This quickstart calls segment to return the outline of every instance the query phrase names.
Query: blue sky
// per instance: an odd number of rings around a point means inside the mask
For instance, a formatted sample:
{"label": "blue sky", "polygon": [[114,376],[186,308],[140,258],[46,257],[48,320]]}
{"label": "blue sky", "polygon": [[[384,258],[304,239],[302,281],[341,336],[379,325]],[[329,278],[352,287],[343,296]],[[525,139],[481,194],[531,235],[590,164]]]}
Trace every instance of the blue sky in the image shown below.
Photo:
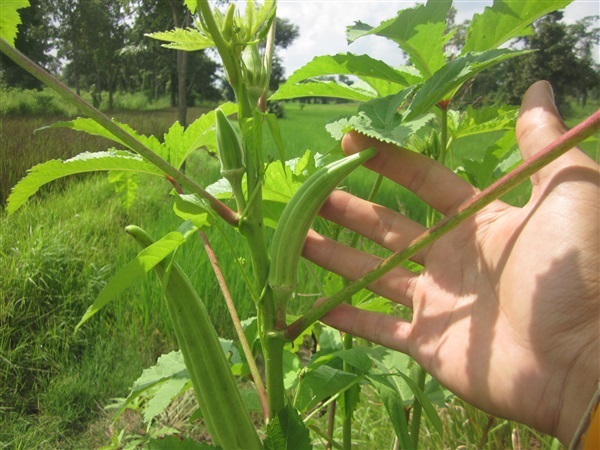
{"label": "blue sky", "polygon": [[[402,63],[401,53],[396,45],[381,37],[371,36],[362,38],[349,46],[345,39],[345,28],[358,20],[374,26],[385,20],[394,17],[399,9],[411,7],[418,3],[425,3],[425,0],[394,1],[388,0],[278,0],[278,16],[288,19],[300,28],[300,37],[287,49],[281,52],[288,77],[294,71],[314,58],[314,56],[349,52],[369,55],[393,65],[398,65]],[[600,2],[596,0],[574,0],[564,11],[566,21],[570,23],[587,16],[600,14]],[[453,3],[457,9],[457,22],[461,22],[472,17],[474,13],[482,12],[485,7],[493,4],[492,0],[458,0]]]}

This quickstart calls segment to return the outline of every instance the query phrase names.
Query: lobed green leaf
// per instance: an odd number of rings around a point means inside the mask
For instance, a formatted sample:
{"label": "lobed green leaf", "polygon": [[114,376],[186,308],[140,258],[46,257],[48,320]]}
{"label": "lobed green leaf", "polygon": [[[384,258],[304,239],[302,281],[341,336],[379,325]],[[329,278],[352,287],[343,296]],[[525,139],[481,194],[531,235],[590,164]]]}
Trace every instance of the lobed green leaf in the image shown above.
{"label": "lobed green leaf", "polygon": [[163,44],[163,47],[173,49],[188,51],[197,51],[213,47],[215,44],[211,37],[207,36],[197,29],[189,28],[184,29],[180,28],[176,28],[169,31],[150,33],[145,34],[145,36],[158,40],[168,42],[168,44]]}
{"label": "lobed green leaf", "polygon": [[431,78],[427,80],[415,95],[409,107],[406,115],[406,119],[413,119],[428,111],[439,102],[443,100],[450,100],[465,82],[472,78],[478,73],[488,68],[505,60],[529,53],[529,51],[516,51],[508,49],[496,49],[477,53],[469,53],[461,56],[449,62],[441,69],[436,72]]}
{"label": "lobed green leaf", "polygon": [[0,38],[5,40],[14,47],[14,42],[16,38],[18,30],[18,25],[21,24],[21,19],[19,14],[17,11],[20,9],[26,8],[30,6],[29,0],[0,0]]}
{"label": "lobed green leaf", "polygon": [[451,0],[429,0],[426,5],[419,5],[415,7],[399,11],[397,17],[383,22],[378,27],[372,27],[361,22],[347,28],[347,38],[349,43],[361,37],[368,35],[376,35],[385,37],[397,43],[409,56],[411,61],[424,77],[428,78],[445,64],[446,60],[444,53],[446,18],[452,2]]}
{"label": "lobed green leaf", "polygon": [[450,131],[455,139],[480,134],[504,130],[514,130],[519,108],[507,106],[496,106],[494,107],[473,108],[471,107],[467,108],[465,112],[448,123]]}
{"label": "lobed green leaf", "polygon": [[400,115],[387,122],[381,121],[382,117],[368,110],[359,111],[359,114],[350,118],[342,119],[327,125],[327,129],[332,135],[337,138],[348,132],[353,130],[384,142],[390,143],[401,146],[405,144],[409,139],[423,127],[430,123],[435,116],[434,114],[430,113],[409,121],[403,121]]}
{"label": "lobed green leaf", "polygon": [[530,34],[530,25],[537,19],[548,13],[565,7],[570,4],[573,0],[554,0],[534,1],[512,0],[495,0],[491,7],[487,6],[482,14],[475,14],[467,33],[465,45],[462,50],[462,55],[471,52],[479,52],[497,48],[512,38]]}
{"label": "lobed green leaf", "polygon": [[360,77],[366,77],[378,79],[397,84],[404,88],[412,84],[411,80],[403,73],[391,67],[382,61],[373,58],[367,55],[357,55],[350,53],[345,54],[329,55],[316,57],[304,66],[297,70],[288,78],[287,83],[294,84],[312,78],[329,75],[350,75]]}
{"label": "lobed green leaf", "polygon": [[[85,132],[91,135],[102,137],[113,141],[125,147],[129,147],[125,143],[101,125],[91,118],[82,118],[80,117],[70,121],[60,121],[48,126],[39,128],[36,132],[43,131],[47,129],[60,128],[68,128],[76,131]],[[139,133],[128,125],[117,121],[113,119],[114,123],[131,135],[137,140],[156,153],[163,156],[162,145],[155,136],[146,136]]]}
{"label": "lobed green leaf", "polygon": [[264,446],[265,450],[308,450],[312,449],[309,431],[296,410],[289,405],[286,405],[271,422],[267,430],[267,435],[264,441]]}
{"label": "lobed green leaf", "polygon": [[332,81],[313,81],[297,84],[291,84],[287,83],[281,86],[276,93],[271,96],[269,100],[278,100],[308,97],[333,97],[356,101],[366,101],[371,99],[376,96],[376,92],[372,91],[368,91],[363,88],[352,86],[343,85]]}
{"label": "lobed green leaf", "polygon": [[24,178],[17,183],[8,198],[6,210],[10,214],[14,213],[33,195],[38,191],[41,186],[57,179],[78,173],[115,170],[145,173],[159,176],[163,176],[162,172],[151,164],[145,161],[140,156],[126,151],[111,150],[103,152],[91,153],[86,152],[68,160],[51,160],[33,167]]}
{"label": "lobed green leaf", "polygon": [[173,205],[173,209],[176,215],[184,220],[190,220],[198,229],[206,229],[212,225],[214,217],[214,213],[206,201],[205,201],[196,194],[176,194],[176,199]]}
{"label": "lobed green leaf", "polygon": [[138,173],[127,171],[118,171],[112,170],[108,172],[108,181],[115,186],[115,190],[121,201],[121,203],[127,211],[132,205],[135,200],[137,190],[139,186],[139,178]]}
{"label": "lobed green leaf", "polygon": [[372,374],[368,378],[377,391],[382,401],[393,426],[401,448],[415,448],[408,430],[408,424],[404,407],[404,402],[398,390],[391,384],[385,375]]}
{"label": "lobed green leaf", "polygon": [[[215,153],[217,148],[215,125],[215,111],[213,110],[201,116],[193,122],[183,131],[180,130],[181,126],[179,123],[175,123],[164,136],[164,144],[168,152],[168,161],[178,169],[192,152],[202,147],[206,147],[210,152]],[[231,102],[227,102],[219,106],[225,115],[230,115],[237,112],[237,105]]]}
{"label": "lobed green leaf", "polygon": [[158,264],[175,251],[178,247],[184,243],[191,234],[198,229],[189,222],[184,222],[178,231],[170,232],[162,238],[145,248],[130,262],[118,271],[110,281],[106,284],[93,303],[86,311],[76,327],[76,331],[88,320],[111,301],[118,295],[141,279]]}
{"label": "lobed green leaf", "polygon": [[327,365],[322,365],[317,368],[301,375],[299,388],[298,388],[294,402],[294,406],[300,411],[305,411],[309,410],[325,399],[337,393],[346,389],[355,383],[358,376]]}

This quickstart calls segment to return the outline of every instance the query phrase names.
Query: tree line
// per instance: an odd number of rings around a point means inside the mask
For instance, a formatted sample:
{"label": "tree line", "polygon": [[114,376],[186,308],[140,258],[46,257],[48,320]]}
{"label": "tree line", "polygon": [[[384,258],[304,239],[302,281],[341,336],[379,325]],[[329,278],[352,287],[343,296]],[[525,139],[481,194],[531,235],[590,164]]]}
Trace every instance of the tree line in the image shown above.
{"label": "tree line", "polygon": [[[112,109],[114,92],[142,92],[151,100],[169,95],[172,107],[179,106],[179,123],[186,124],[185,111],[188,106],[229,96],[219,65],[210,55],[210,51],[184,52],[164,48],[159,41],[146,37],[145,33],[193,26],[193,18],[181,0],[30,0],[31,6],[21,10],[22,20],[15,46],[36,62],[54,73],[60,73],[65,81],[79,93],[84,90],[90,93],[94,104],[99,105],[103,95],[108,95],[108,105]],[[584,106],[590,96],[600,98],[600,68],[594,56],[600,39],[599,16],[588,16],[572,24],[564,24],[562,12],[554,12],[535,22],[532,33],[513,41],[513,47],[532,50],[530,54],[513,59],[481,73],[464,91],[462,98],[465,103],[476,105],[499,103],[518,104],[528,86],[541,78],[552,82],[558,107],[565,113],[568,108],[567,98],[574,98]],[[28,89],[41,87],[40,83],[2,55],[0,74],[3,85]],[[448,18],[448,29],[452,31],[446,48],[447,52],[458,54],[463,45],[468,22],[455,24],[456,10],[452,8]],[[276,48],[286,48],[299,36],[298,28],[287,20],[277,18]],[[276,52],[270,88],[275,89],[284,79],[284,68]],[[349,83],[353,80],[339,80]]]}
{"label": "tree line", "polygon": [[[585,17],[572,24],[563,23],[564,17],[562,11],[555,11],[534,22],[532,33],[514,40],[511,47],[531,51],[531,53],[511,59],[480,73],[464,90],[462,99],[465,103],[474,105],[505,104],[519,105],[526,90],[536,81],[543,79],[548,80],[553,86],[556,104],[563,114],[568,113],[569,107],[568,99],[573,98],[584,107],[589,97],[600,98],[600,67],[597,60],[598,45],[600,41],[599,15]],[[468,22],[455,26],[456,31],[446,47],[448,52],[458,54],[464,43]],[[455,9],[448,18],[449,26],[454,26]]]}
{"label": "tree line", "polygon": [[[89,92],[94,104],[99,105],[103,95],[108,95],[109,109],[112,105],[115,92],[142,92],[151,100],[169,95],[172,106],[186,107],[202,102],[219,100],[226,94],[220,66],[208,51],[186,52],[163,48],[161,42],[147,37],[146,33],[169,30],[177,27],[186,28],[194,25],[192,16],[181,0],[30,0],[30,7],[20,10],[22,19],[15,46],[32,60],[54,73],[59,73],[65,82],[79,93],[83,90]],[[25,73],[7,58],[2,55],[0,75],[4,86],[28,89],[41,88],[41,84],[34,78]],[[298,35],[298,28],[285,19],[277,18],[276,48],[286,48]],[[279,57],[274,54],[272,87],[276,88],[283,79],[284,71]],[[185,116],[182,120],[180,109],[180,122],[185,124]]]}

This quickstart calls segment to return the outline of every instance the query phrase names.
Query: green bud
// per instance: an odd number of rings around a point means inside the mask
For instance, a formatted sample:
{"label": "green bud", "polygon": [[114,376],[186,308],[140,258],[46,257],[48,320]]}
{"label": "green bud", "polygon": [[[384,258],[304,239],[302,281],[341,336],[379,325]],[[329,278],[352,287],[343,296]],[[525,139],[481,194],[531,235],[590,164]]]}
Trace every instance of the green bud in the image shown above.
{"label": "green bud", "polygon": [[221,31],[223,37],[226,42],[230,43],[232,39],[235,29],[234,16],[235,18],[235,3],[230,3],[224,18]]}
{"label": "green bud", "polygon": [[255,101],[262,96],[263,92],[267,89],[269,80],[267,70],[256,43],[251,45],[247,45],[242,54],[243,70],[248,92]]}
{"label": "green bud", "polygon": [[244,172],[245,174],[244,155],[243,149],[238,135],[234,127],[221,110],[217,109],[215,112],[216,120],[216,129],[218,153],[221,164],[221,173],[229,182],[234,190],[241,189],[241,182]]}

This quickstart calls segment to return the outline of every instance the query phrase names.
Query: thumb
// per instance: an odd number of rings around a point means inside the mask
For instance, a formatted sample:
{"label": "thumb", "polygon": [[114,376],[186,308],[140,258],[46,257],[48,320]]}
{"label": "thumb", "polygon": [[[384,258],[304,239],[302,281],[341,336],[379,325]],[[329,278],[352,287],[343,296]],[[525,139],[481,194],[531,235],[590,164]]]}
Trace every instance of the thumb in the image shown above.
{"label": "thumb", "polygon": [[[525,93],[520,110],[516,127],[517,140],[523,158],[525,161],[568,131],[554,103],[554,97],[551,85],[546,81],[540,81],[533,84]],[[583,162],[587,157],[580,151],[570,151],[532,176],[531,180],[534,185],[538,185],[562,168]]]}

